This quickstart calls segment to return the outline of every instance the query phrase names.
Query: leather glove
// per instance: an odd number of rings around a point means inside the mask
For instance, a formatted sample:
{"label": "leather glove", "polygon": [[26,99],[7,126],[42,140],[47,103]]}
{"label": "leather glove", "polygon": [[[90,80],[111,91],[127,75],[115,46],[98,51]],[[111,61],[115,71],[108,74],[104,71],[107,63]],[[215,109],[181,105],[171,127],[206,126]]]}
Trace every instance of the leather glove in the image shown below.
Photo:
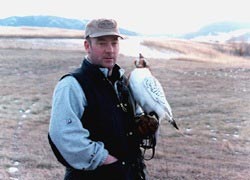
{"label": "leather glove", "polygon": [[141,137],[145,137],[155,134],[159,126],[159,122],[154,116],[146,115],[142,115],[138,117],[136,117],[137,126],[137,130],[139,134]]}

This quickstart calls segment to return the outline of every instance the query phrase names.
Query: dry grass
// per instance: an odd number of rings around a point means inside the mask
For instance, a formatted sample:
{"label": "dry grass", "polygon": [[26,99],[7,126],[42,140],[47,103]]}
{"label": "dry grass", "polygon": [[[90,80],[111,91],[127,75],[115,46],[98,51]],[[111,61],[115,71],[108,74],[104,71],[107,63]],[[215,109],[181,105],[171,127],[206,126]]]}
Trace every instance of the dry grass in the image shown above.
{"label": "dry grass", "polygon": [[4,26],[0,27],[0,37],[3,38],[65,38],[63,39],[67,38],[67,39],[71,38],[76,39],[83,38],[84,34],[84,31],[82,30],[74,30],[64,29],[54,28],[50,28],[42,27],[44,28],[38,27],[19,27]]}
{"label": "dry grass", "polygon": [[248,64],[250,62],[249,61],[243,58],[224,53],[222,52],[232,52],[233,47],[231,45],[223,43],[208,43],[192,41],[185,40],[181,40],[175,39],[177,40],[144,40],[143,45],[148,46],[149,46],[153,49],[156,49],[162,51],[171,51],[176,52],[181,54],[179,57],[185,59],[190,60],[219,63],[230,64],[232,63],[234,65],[239,62],[242,66],[242,63]]}
{"label": "dry grass", "polygon": [[[159,42],[159,46],[164,49],[168,46],[181,52],[186,55],[177,59],[166,60],[162,59],[149,59],[152,71],[163,85],[177,121],[184,136],[177,132],[165,121],[161,124],[159,142],[156,148],[156,155],[154,159],[146,162],[148,166],[148,170],[152,179],[158,179],[162,180],[169,179],[185,179],[189,180],[198,179],[210,180],[218,179],[239,180],[237,179],[247,180],[250,176],[250,124],[249,120],[250,114],[250,83],[250,65],[249,60],[221,54],[213,49],[212,45],[201,44],[187,41]],[[8,44],[0,49],[0,72],[1,78],[0,101],[0,180],[15,178],[25,180],[54,180],[63,178],[64,169],[56,160],[52,153],[47,140],[47,136],[51,105],[51,99],[54,87],[61,76],[79,65],[84,55],[83,50],[62,48],[61,51],[44,49],[30,49],[19,45],[14,48],[7,48]],[[129,72],[133,67],[131,57],[121,56],[118,63]],[[226,64],[224,59],[219,60],[220,57],[229,57]],[[17,172],[8,172],[13,168],[18,168]],[[51,39],[49,44],[51,48],[55,42]],[[152,48],[156,46],[156,41],[151,45],[147,42]],[[27,39],[26,44],[35,42]],[[65,40],[66,44],[72,41]],[[198,47],[203,48],[200,52]]]}

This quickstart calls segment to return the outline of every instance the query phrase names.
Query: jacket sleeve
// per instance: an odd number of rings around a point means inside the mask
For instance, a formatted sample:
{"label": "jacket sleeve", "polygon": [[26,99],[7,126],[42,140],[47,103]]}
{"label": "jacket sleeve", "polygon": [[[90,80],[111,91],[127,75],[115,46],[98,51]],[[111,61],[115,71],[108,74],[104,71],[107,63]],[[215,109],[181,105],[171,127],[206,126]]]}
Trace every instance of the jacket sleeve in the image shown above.
{"label": "jacket sleeve", "polygon": [[82,89],[79,84],[74,77],[68,76],[59,81],[55,89],[53,96],[51,116],[49,128],[49,135],[52,141],[56,148],[70,166],[76,169],[81,169],[92,170],[103,164],[109,152],[104,148],[104,144],[101,142],[96,142],[89,139],[89,131],[83,128],[80,120],[84,112],[84,108],[87,104],[85,95]]}

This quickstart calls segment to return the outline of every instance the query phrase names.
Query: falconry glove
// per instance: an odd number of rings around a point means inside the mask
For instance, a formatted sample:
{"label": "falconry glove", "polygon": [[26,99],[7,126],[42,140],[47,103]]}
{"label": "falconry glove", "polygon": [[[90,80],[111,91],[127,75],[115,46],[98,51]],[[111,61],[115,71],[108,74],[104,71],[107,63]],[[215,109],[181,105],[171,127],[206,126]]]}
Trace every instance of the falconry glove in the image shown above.
{"label": "falconry glove", "polygon": [[[153,158],[155,153],[156,139],[156,133],[158,129],[159,125],[159,121],[158,120],[155,116],[147,115],[144,114],[136,118],[137,126],[137,132],[139,135],[141,139],[140,147],[144,149],[144,151],[143,156],[145,160],[149,160]],[[152,152],[152,154],[149,159],[145,157],[146,150],[150,150],[151,148]]]}
{"label": "falconry glove", "polygon": [[138,117],[136,117],[137,127],[137,131],[140,137],[144,138],[155,134],[159,126],[159,122],[157,118],[155,116],[145,115],[145,114]]}

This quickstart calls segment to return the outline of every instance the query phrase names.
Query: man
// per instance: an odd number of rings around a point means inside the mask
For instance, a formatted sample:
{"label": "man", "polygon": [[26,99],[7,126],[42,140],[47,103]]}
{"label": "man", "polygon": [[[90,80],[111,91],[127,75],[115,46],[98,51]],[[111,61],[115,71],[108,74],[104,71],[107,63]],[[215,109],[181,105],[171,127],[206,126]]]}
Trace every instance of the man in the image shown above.
{"label": "man", "polygon": [[49,129],[49,142],[58,160],[66,167],[65,180],[101,179],[116,180],[129,180],[146,179],[145,170],[142,154],[140,149],[141,137],[138,127],[134,118],[135,114],[134,107],[134,103],[130,94],[124,75],[124,71],[116,64],[119,51],[119,39],[123,38],[118,29],[116,21],[111,19],[94,19],[87,24],[85,32],[85,39],[84,44],[87,54],[80,68],[69,74],[61,78],[54,91],[53,97],[51,117]]}

